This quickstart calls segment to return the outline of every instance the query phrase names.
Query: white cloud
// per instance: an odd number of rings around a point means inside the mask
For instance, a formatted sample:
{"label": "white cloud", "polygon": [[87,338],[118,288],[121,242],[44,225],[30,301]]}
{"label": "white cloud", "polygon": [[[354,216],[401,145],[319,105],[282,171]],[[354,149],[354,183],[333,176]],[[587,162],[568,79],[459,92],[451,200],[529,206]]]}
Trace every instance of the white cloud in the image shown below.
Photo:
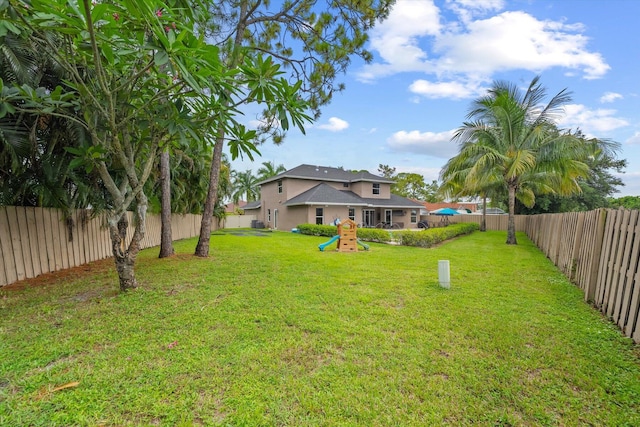
{"label": "white cloud", "polygon": [[635,132],[634,135],[625,141],[625,144],[632,145],[640,145],[640,132]]}
{"label": "white cloud", "polygon": [[346,129],[349,127],[349,123],[346,121],[336,117],[332,117],[328,119],[328,123],[319,125],[318,124],[317,128],[334,132],[338,132]]}
{"label": "white cloud", "polygon": [[613,92],[605,92],[601,98],[600,97],[600,102],[603,103],[611,103],[619,99],[623,99],[623,97],[621,94]]}
{"label": "white cloud", "polygon": [[580,104],[570,104],[564,106],[565,115],[557,121],[561,127],[578,128],[588,134],[596,134],[595,137],[607,137],[598,133],[607,132],[629,125],[629,124],[624,118],[615,117],[616,110],[610,109],[592,109]]}
{"label": "white cloud", "polygon": [[414,93],[432,99],[438,98],[459,99],[470,98],[478,95],[485,91],[474,84],[454,81],[433,83],[426,80],[419,79],[415,81],[409,86],[409,90]]}
{"label": "white cloud", "polygon": [[399,1],[394,6],[388,18],[380,24],[375,27],[371,34],[371,42],[370,49],[377,52],[382,59],[383,64],[372,64],[368,66],[359,74],[359,78],[364,81],[369,81],[381,76],[400,72],[424,70],[427,59],[427,52],[420,47],[418,42],[420,37],[429,36],[436,36],[440,31],[439,10],[432,1]]}
{"label": "white cloud", "polygon": [[503,13],[487,19],[470,22],[467,26],[465,32],[452,32],[441,35],[435,42],[434,51],[442,54],[437,63],[441,72],[471,73],[483,73],[487,75],[503,70],[523,69],[538,72],[553,67],[582,70],[587,79],[602,77],[610,68],[603,60],[599,53],[593,53],[586,50],[587,38],[578,32],[582,27],[555,21],[541,21],[526,13],[517,11]]}
{"label": "white cloud", "polygon": [[494,73],[512,70],[529,70],[536,73],[555,67],[562,67],[568,72],[579,72],[587,79],[601,78],[610,68],[600,53],[590,51],[587,46],[589,38],[584,35],[584,27],[580,24],[572,24],[562,21],[540,20],[529,14],[521,11],[508,11],[483,19],[474,19],[475,15],[498,11],[504,6],[504,2],[497,0],[474,1],[466,0],[449,1],[446,6],[456,12],[458,19],[444,22],[439,9],[430,1],[399,0],[393,8],[387,21],[374,28],[369,48],[377,53],[382,60],[365,66],[357,76],[361,81],[371,81],[383,76],[404,72],[423,72],[437,79],[444,77],[468,80],[489,81]]}
{"label": "white cloud", "polygon": [[504,7],[504,0],[446,0],[447,7],[456,13],[464,23],[470,20],[476,15],[483,14],[489,12],[502,10]]}
{"label": "white cloud", "polygon": [[402,130],[395,133],[387,139],[388,146],[394,151],[407,152],[416,154],[427,155],[440,158],[447,159],[453,156],[458,152],[458,148],[457,144],[451,141],[454,131],[446,131],[438,133],[431,132],[407,131]]}

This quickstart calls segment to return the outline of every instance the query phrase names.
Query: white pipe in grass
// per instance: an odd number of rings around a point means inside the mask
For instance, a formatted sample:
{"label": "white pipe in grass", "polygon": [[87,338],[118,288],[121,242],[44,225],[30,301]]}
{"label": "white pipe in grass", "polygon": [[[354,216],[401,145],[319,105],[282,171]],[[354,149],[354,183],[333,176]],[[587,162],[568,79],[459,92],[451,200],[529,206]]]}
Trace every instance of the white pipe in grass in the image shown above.
{"label": "white pipe in grass", "polygon": [[449,260],[438,260],[438,274],[440,286],[446,289],[450,289],[450,269]]}

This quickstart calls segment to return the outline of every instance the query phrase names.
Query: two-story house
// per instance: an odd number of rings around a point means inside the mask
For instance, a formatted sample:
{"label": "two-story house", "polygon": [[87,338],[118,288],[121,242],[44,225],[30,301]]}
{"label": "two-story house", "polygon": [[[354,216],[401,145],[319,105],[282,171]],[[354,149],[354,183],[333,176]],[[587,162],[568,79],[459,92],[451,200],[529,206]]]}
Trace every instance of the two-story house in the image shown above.
{"label": "two-story house", "polygon": [[274,229],[289,230],[302,223],[323,224],[333,224],[337,220],[351,219],[364,227],[379,227],[386,223],[394,228],[416,228],[419,220],[421,204],[403,197],[392,194],[390,190],[393,180],[366,172],[353,172],[336,168],[303,164],[259,183],[261,199],[243,207],[245,213],[256,215],[257,220]]}

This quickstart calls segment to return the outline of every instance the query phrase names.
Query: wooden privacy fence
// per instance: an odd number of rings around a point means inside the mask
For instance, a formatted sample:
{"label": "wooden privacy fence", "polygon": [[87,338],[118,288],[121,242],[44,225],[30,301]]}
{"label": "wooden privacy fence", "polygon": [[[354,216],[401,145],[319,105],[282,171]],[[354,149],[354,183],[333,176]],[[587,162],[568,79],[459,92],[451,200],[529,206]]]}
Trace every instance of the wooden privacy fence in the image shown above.
{"label": "wooden privacy fence", "polygon": [[[598,210],[588,212],[516,216],[516,230],[526,232],[529,237],[567,277],[584,291],[585,298],[620,327],[624,334],[640,343],[640,210]],[[0,286],[42,274],[72,267],[112,256],[110,239],[104,215],[91,218],[90,211],[80,210],[74,212],[71,218],[65,220],[61,212],[55,209],[24,207],[0,207]],[[199,234],[201,215],[172,215],[172,233],[175,240],[192,237]],[[147,215],[147,231],[141,248],[151,247],[160,245],[160,215]],[[507,230],[508,215],[486,215],[487,230]],[[450,218],[451,222],[481,222],[481,215],[456,215]],[[133,221],[130,213],[128,237],[133,234]],[[240,220],[237,224],[231,220],[231,226],[247,226]]]}
{"label": "wooden privacy fence", "polygon": [[[69,219],[65,219],[61,210],[46,208],[0,206],[0,287],[23,279],[36,277],[41,274],[78,266],[93,261],[112,257],[111,243],[105,215],[92,216],[89,210],[75,210]],[[201,215],[174,215],[172,217],[172,238],[176,240],[193,237],[200,233]],[[149,214],[146,219],[146,233],[140,248],[146,248],[160,245],[160,233],[161,225],[160,216]],[[129,225],[126,238],[131,239],[134,229],[133,214],[129,212]]]}
{"label": "wooden privacy fence", "polygon": [[640,210],[609,210],[601,209],[595,211],[576,213],[535,215],[528,218],[525,230],[530,239],[554,262],[569,279],[583,290],[586,299],[620,327],[623,333],[638,343],[640,339]]}
{"label": "wooden privacy fence", "polygon": [[[486,215],[486,229],[492,231],[507,230],[508,222],[508,215]],[[458,215],[455,215],[448,217],[449,223],[481,223],[482,215],[462,214]],[[515,217],[516,231],[524,231],[528,216],[520,215],[516,215]]]}

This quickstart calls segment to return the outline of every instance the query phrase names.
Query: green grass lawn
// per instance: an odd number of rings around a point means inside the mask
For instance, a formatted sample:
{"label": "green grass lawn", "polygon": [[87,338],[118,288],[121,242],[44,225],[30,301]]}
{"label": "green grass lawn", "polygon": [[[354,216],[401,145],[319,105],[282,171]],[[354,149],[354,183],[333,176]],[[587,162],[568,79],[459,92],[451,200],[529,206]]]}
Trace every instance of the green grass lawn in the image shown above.
{"label": "green grass lawn", "polygon": [[[321,253],[317,248],[326,238],[274,232],[255,235],[213,234],[210,259],[191,257],[196,239],[176,243],[177,257],[159,261],[156,247],[139,256],[137,273],[140,289],[120,295],[111,260],[34,280],[39,285],[17,290],[0,290],[0,426],[136,425],[305,426],[384,426],[473,425],[502,426],[575,425],[640,426],[640,365],[637,347],[582,299],[582,294],[520,233],[518,246],[506,246],[504,232],[477,232],[430,249],[373,244],[368,252],[338,253],[331,246]],[[439,259],[451,260],[451,290],[438,286],[437,267]]]}

